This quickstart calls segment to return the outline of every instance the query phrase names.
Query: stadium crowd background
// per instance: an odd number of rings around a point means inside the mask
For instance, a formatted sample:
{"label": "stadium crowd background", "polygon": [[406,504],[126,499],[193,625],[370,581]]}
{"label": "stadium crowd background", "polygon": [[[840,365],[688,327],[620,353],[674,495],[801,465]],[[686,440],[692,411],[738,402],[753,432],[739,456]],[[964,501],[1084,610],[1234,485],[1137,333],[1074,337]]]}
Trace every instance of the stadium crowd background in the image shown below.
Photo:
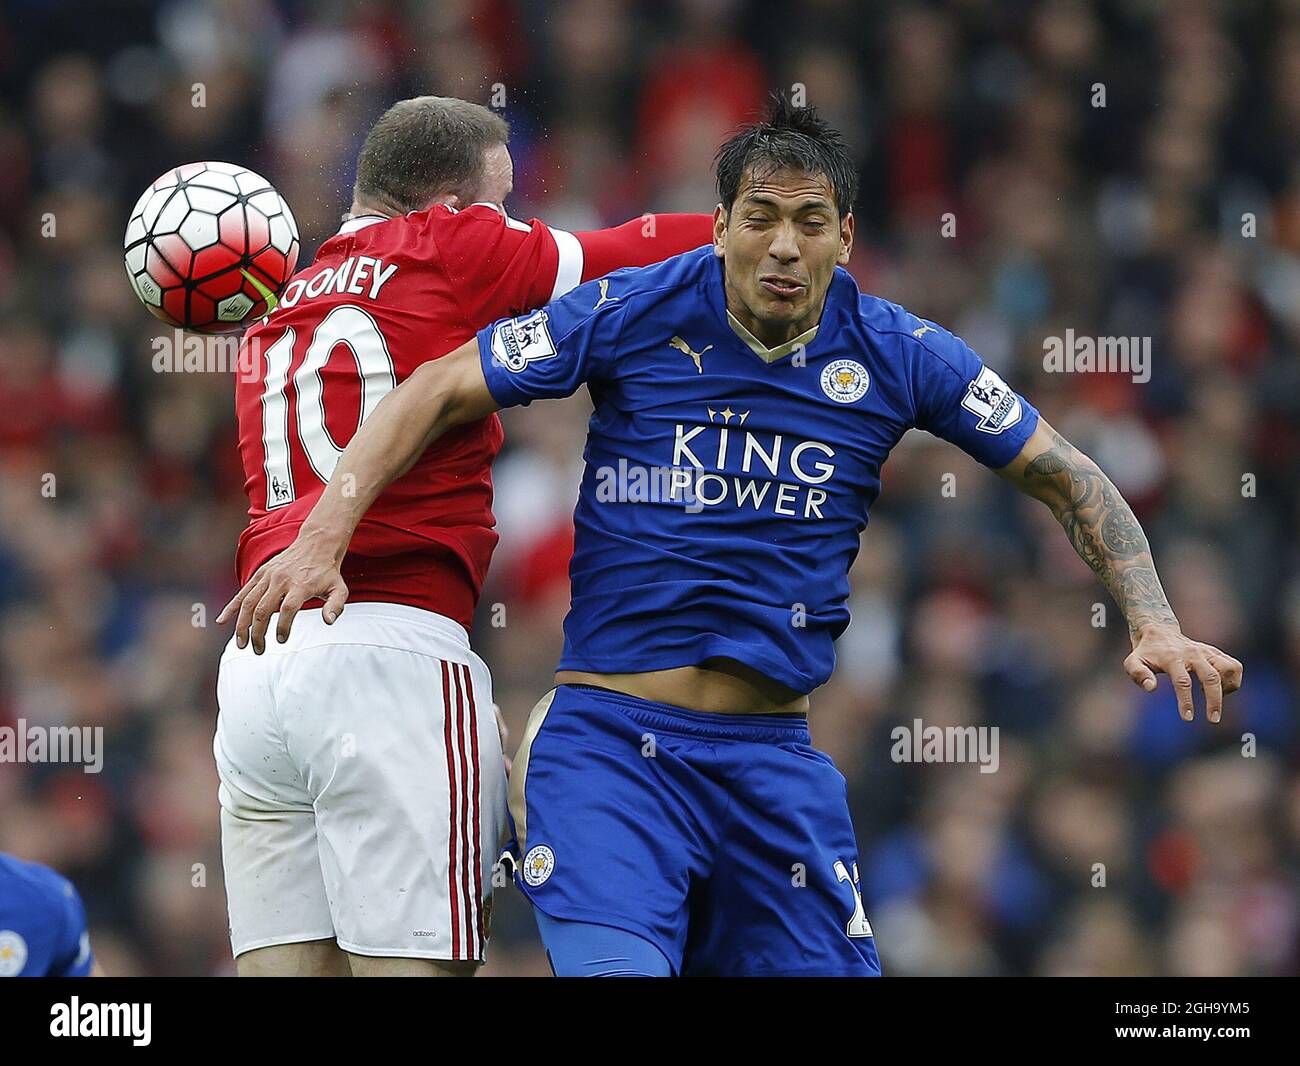
{"label": "stadium crowd background", "polygon": [[[153,372],[151,338],[165,333],[135,301],[120,264],[127,208],[150,180],[176,163],[213,157],[249,165],[275,181],[298,215],[306,263],[347,207],[354,157],[367,124],[392,100],[429,91],[506,104],[517,171],[511,213],[572,229],[618,222],[646,210],[711,210],[714,148],[775,87],[802,87],[858,148],[863,178],[853,272],[863,287],[955,329],[1103,466],[1138,510],[1185,631],[1243,659],[1247,680],[1217,728],[1179,722],[1167,680],[1145,697],[1121,671],[1128,640],[1117,612],[1048,514],[944,443],[912,433],[892,456],[853,577],[852,618],[834,681],[814,695],[813,734],[846,774],[861,845],[863,892],[888,974],[1282,974],[1300,969],[1300,769],[1297,730],[1300,612],[1300,3],[1047,0],[782,4],[741,0],[363,3],[182,0],[172,3],[9,0],[0,26],[0,723],[102,725],[107,749],[101,775],[66,766],[0,765],[0,849],[54,865],[80,886],[103,967],[115,974],[229,974],[212,757],[215,666],[227,634],[209,622],[233,589],[232,552],[244,511],[228,376]],[[546,690],[557,651],[587,398],[511,412],[496,481],[501,544],[475,636],[517,740],[529,706]],[[1000,768],[895,762],[890,729],[914,722],[1000,726]],[[1152,377],[1043,371],[1043,339],[1077,334],[1152,338]],[[531,920],[513,888],[498,893],[490,973],[546,973]]]}

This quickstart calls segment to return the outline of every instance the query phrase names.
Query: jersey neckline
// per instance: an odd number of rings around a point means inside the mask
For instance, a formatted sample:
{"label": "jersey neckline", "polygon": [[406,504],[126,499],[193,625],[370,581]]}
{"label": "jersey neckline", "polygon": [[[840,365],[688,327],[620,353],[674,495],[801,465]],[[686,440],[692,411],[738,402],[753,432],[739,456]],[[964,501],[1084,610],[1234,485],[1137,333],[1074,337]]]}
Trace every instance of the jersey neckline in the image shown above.
{"label": "jersey neckline", "polygon": [[390,220],[386,217],[372,214],[365,214],[351,217],[345,220],[335,235],[338,236],[350,234],[371,225]]}
{"label": "jersey neckline", "polygon": [[833,333],[833,329],[822,329],[831,323],[839,305],[835,295],[842,274],[849,277],[841,267],[836,267],[824,299],[821,316],[809,330],[775,348],[767,348],[727,309],[725,291],[725,264],[721,256],[711,255],[712,261],[706,285],[708,303],[726,332],[735,338],[740,347],[767,366],[774,366],[792,357],[797,350],[803,349],[806,359],[812,355],[811,350],[818,340]]}

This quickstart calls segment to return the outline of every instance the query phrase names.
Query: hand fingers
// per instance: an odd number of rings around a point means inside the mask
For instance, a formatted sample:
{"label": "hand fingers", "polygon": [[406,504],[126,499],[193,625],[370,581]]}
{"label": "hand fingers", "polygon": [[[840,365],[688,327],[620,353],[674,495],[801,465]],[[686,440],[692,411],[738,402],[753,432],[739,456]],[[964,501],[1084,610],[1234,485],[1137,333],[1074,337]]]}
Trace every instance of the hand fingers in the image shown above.
{"label": "hand fingers", "polygon": [[1175,693],[1177,697],[1179,713],[1182,719],[1189,722],[1194,720],[1193,681],[1185,665],[1180,660],[1169,664],[1166,670],[1173,682]]}
{"label": "hand fingers", "polygon": [[240,594],[241,599],[235,630],[236,645],[241,649],[247,646],[249,641],[249,629],[252,622],[253,611],[269,584],[269,579],[265,573],[259,571]]}
{"label": "hand fingers", "polygon": [[1202,653],[1191,658],[1189,664],[1200,680],[1206,699],[1206,708],[1207,720],[1212,723],[1218,723],[1221,717],[1223,696],[1222,682],[1219,672]]}
{"label": "hand fingers", "polygon": [[283,644],[288,640],[294,619],[305,601],[305,596],[298,592],[292,591],[285,595],[279,609],[276,630],[276,642]]}
{"label": "hand fingers", "polygon": [[1132,680],[1146,691],[1150,692],[1154,691],[1157,685],[1157,680],[1154,673],[1136,653],[1132,653],[1125,659],[1124,668]]}
{"label": "hand fingers", "polygon": [[330,590],[323,608],[323,617],[326,624],[332,624],[342,612],[349,595],[349,591],[345,583],[340,578]]}
{"label": "hand fingers", "polygon": [[263,570],[260,567],[222,609],[216,619],[217,624],[223,624],[230,620],[243,602],[251,588],[259,581],[263,574]]}
{"label": "hand fingers", "polygon": [[269,582],[266,590],[252,612],[253,622],[250,632],[250,638],[255,654],[262,654],[265,649],[265,639],[270,620],[277,610],[287,591],[287,587],[274,580]]}
{"label": "hand fingers", "polygon": [[1218,671],[1222,680],[1224,694],[1237,691],[1241,687],[1244,676],[1244,669],[1241,662],[1217,649],[1213,649],[1207,657],[1211,663]]}
{"label": "hand fingers", "polygon": [[232,613],[242,602],[245,590],[249,587],[246,583],[220,611],[216,618],[216,624],[224,624]]}

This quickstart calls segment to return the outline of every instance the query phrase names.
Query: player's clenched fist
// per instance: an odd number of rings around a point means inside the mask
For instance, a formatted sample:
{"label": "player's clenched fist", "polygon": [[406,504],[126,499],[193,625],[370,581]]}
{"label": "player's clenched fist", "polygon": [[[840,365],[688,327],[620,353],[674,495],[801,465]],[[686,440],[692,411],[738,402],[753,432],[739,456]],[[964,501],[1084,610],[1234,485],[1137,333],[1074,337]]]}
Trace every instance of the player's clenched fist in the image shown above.
{"label": "player's clenched fist", "polygon": [[295,616],[306,601],[324,599],[323,617],[326,624],[332,624],[343,610],[349,592],[340,572],[337,552],[300,535],[290,546],[259,568],[219,614],[217,620],[220,625],[236,617],[235,637],[238,647],[245,648],[251,639],[255,654],[265,651],[265,636],[272,616],[277,614],[276,639],[283,644],[288,638]]}

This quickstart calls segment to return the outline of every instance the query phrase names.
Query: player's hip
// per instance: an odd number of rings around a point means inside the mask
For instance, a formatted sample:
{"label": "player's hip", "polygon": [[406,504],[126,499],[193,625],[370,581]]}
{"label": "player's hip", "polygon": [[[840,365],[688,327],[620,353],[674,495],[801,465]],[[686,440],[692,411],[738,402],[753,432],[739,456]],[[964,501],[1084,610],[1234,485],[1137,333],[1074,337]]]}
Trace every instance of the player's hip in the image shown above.
{"label": "player's hip", "polygon": [[807,714],[801,713],[771,713],[765,703],[751,713],[701,711],[594,684],[567,682],[558,685],[540,701],[530,716],[529,726],[540,732],[545,725],[553,735],[558,729],[577,731],[592,737],[606,735],[619,738],[648,729],[661,736],[700,741],[716,746],[719,741],[772,746],[811,745]]}
{"label": "player's hip", "polygon": [[325,624],[320,607],[306,607],[296,616],[287,641],[280,643],[275,637],[275,621],[270,624],[264,655],[257,656],[250,647],[238,648],[232,637],[223,650],[221,664],[240,659],[269,661],[277,657],[323,646],[355,645],[406,651],[448,661],[481,662],[471,649],[467,630],[459,621],[442,613],[408,603],[377,600],[350,601],[333,624]]}
{"label": "player's hip", "polygon": [[[455,620],[465,630],[471,625],[486,572],[498,539],[489,510],[437,524],[422,522],[406,525],[396,518],[390,522],[367,517],[357,529],[340,569],[349,590],[349,605],[370,602],[408,606]],[[257,569],[291,544],[301,523],[287,521],[272,525],[256,522],[243,533],[235,559],[239,582],[246,583]],[[308,601],[308,607],[321,607],[321,600]]]}
{"label": "player's hip", "polygon": [[707,665],[689,665],[636,673],[606,673],[563,669],[556,674],[557,683],[563,685],[584,685],[611,690],[652,703],[695,712],[727,715],[808,714],[809,696],[791,691],[784,686],[733,660],[717,659]]}
{"label": "player's hip", "polygon": [[265,655],[228,644],[217,677],[218,718],[213,747],[224,789],[273,807],[319,804],[333,790],[382,791],[394,780],[407,792],[435,795],[451,786],[470,793],[484,781],[504,781],[490,672],[470,647],[463,627],[448,618],[401,604],[349,604],[332,626],[324,623],[319,610],[301,612],[285,645],[269,638]]}
{"label": "player's hip", "polygon": [[648,815],[678,821],[681,833],[709,833],[738,802],[762,811],[771,819],[807,818],[827,802],[844,805],[845,782],[829,757],[812,747],[806,715],[747,715],[698,712],[592,686],[563,684],[552,690],[533,708],[512,764],[510,805],[519,844],[526,846],[530,813],[536,807],[554,808],[617,795],[626,797],[624,809],[633,821]]}

